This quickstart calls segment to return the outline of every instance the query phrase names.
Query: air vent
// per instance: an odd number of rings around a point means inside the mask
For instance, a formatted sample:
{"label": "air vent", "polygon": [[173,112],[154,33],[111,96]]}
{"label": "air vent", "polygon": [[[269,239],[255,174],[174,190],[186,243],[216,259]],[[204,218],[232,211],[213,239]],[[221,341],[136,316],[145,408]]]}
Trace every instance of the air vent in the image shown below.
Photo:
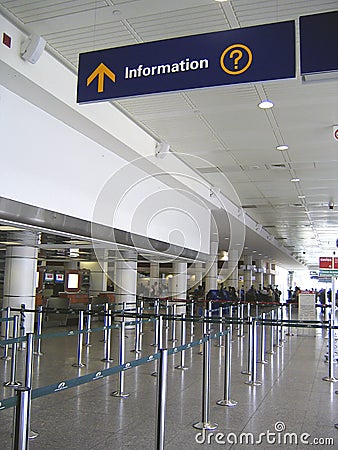
{"label": "air vent", "polygon": [[255,205],[242,205],[242,208],[247,209],[253,209],[258,207]]}

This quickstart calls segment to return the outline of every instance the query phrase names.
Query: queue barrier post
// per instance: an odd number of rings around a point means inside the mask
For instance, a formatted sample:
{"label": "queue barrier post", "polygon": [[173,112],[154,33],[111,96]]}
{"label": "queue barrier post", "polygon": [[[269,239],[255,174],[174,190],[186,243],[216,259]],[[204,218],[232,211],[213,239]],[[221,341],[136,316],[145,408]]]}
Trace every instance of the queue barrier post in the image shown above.
{"label": "queue barrier post", "polygon": [[194,319],[193,321],[194,316],[194,312],[195,306],[194,301],[192,298],[190,305],[190,315],[191,319],[190,326],[190,336],[193,337],[194,335]]}
{"label": "queue barrier post", "polygon": [[[275,331],[274,326],[271,322],[270,326],[270,331],[269,346],[269,350],[265,353],[270,354],[275,354],[274,347],[274,333]],[[275,312],[273,309],[270,314],[271,314],[271,321],[272,323],[274,321],[275,317]]]}
{"label": "queue barrier post", "polygon": [[228,329],[228,333],[225,334],[225,356],[224,363],[225,361],[224,368],[224,398],[215,403],[220,406],[235,407],[238,403],[237,401],[231,400],[231,363],[232,341],[232,331],[230,326]]}
{"label": "queue barrier post", "polygon": [[37,340],[37,347],[35,353],[34,351],[34,355],[39,356],[43,356],[43,354],[41,351],[41,339],[39,336],[41,336],[42,332],[43,314],[43,307],[41,306],[40,305],[38,310],[37,325],[37,332],[38,336]]}
{"label": "queue barrier post", "polygon": [[79,311],[78,330],[79,332],[78,337],[77,356],[77,362],[71,365],[74,367],[81,368],[82,368],[86,366],[86,364],[82,363],[82,355],[83,335],[83,322],[84,314],[82,310]]}
{"label": "queue barrier post", "polygon": [[[6,309],[6,316],[5,335],[5,340],[7,341],[9,338],[9,331],[10,313],[11,310],[9,305]],[[9,347],[7,343],[6,343],[4,347],[4,352],[2,357],[1,358],[1,359],[6,361],[11,359],[11,358],[8,353],[8,349]]]}
{"label": "queue barrier post", "polygon": [[250,379],[244,383],[253,386],[259,386],[263,383],[262,382],[257,380],[257,320],[253,319],[251,323],[251,327],[252,345],[251,360]]}
{"label": "queue barrier post", "polygon": [[87,347],[91,347],[90,339],[91,333],[91,322],[92,304],[90,303],[89,302],[87,308],[87,312],[86,329],[85,342],[84,346]]}
{"label": "queue barrier post", "polygon": [[[14,387],[21,386],[22,383],[18,381],[15,381],[16,372],[17,352],[18,348],[17,346],[17,342],[13,342],[12,344],[11,361],[11,371],[10,380],[6,382],[4,382],[3,386],[8,387]],[[13,319],[14,317],[13,326],[13,339],[17,339],[18,337],[18,332],[19,316],[14,314]]]}
{"label": "queue barrier post", "polygon": [[[156,351],[158,348],[160,351],[163,347],[163,332],[162,334],[163,328],[163,316],[160,315],[157,322],[158,334],[159,339],[158,340],[158,346],[156,347]],[[157,366],[158,368],[158,362],[159,361],[155,360],[155,369],[151,374],[152,376],[157,377],[158,373]]]}
{"label": "queue barrier post", "polygon": [[269,362],[265,359],[266,345],[266,327],[265,323],[266,317],[266,313],[262,313],[262,320],[260,323],[260,358],[259,363],[262,364],[266,364]]}
{"label": "queue barrier post", "polygon": [[[183,312],[181,315],[181,346],[187,345],[186,344],[186,322],[185,320],[186,316]],[[177,369],[183,370],[187,370],[189,368],[185,366],[185,350],[183,350],[179,353],[181,353],[181,359],[180,364],[175,367]]]}
{"label": "queue barrier post", "polygon": [[210,363],[211,343],[209,334],[205,334],[203,338],[206,338],[203,343],[203,360],[202,383],[202,418],[200,422],[193,424],[193,427],[197,429],[212,430],[217,428],[218,424],[210,422],[209,418],[210,412]]}
{"label": "queue barrier post", "polygon": [[219,320],[220,318],[219,326],[219,330],[220,336],[219,334],[218,343],[214,346],[219,347],[224,347],[223,343],[222,343],[223,321],[222,323],[223,315],[223,308],[221,304],[219,306]]}
{"label": "queue barrier post", "polygon": [[137,317],[136,315],[135,324],[135,334],[134,349],[130,350],[130,352],[133,352],[137,354],[141,353],[140,346],[140,331],[141,323],[142,319],[139,317],[141,313],[140,312],[140,306],[137,306],[136,309]]}
{"label": "queue barrier post", "polygon": [[[120,338],[119,359],[119,365],[123,365],[125,362],[125,319],[123,316],[120,325]],[[119,372],[119,385],[118,390],[111,393],[111,396],[116,397],[123,398],[127,398],[130,394],[126,392],[124,392],[124,385],[125,375],[124,370],[123,370]]]}
{"label": "queue barrier post", "polygon": [[335,344],[334,323],[334,318],[331,314],[330,320],[329,318],[328,340],[328,376],[322,378],[323,381],[333,382],[337,382],[338,380],[334,375],[334,350]]}
{"label": "queue barrier post", "polygon": [[[247,375],[251,375],[251,367],[252,353],[253,339],[252,332],[253,328],[252,326],[253,320],[250,316],[248,319],[248,329],[247,336],[248,334],[247,341],[247,367],[246,371],[245,369],[241,371],[241,374]],[[244,323],[244,318],[243,321]]]}
{"label": "queue barrier post", "polygon": [[168,349],[160,349],[159,373],[157,385],[157,416],[156,420],[155,441],[156,444],[155,447],[156,450],[164,450],[165,438],[165,422],[166,410],[167,388],[168,362]]}
{"label": "queue barrier post", "polygon": [[17,397],[18,397],[17,404],[15,408],[15,418],[14,422],[13,443],[13,450],[28,450],[29,446],[29,426],[30,418],[29,416],[31,396],[31,388],[19,386],[18,385],[15,389]]}
{"label": "queue barrier post", "polygon": [[237,336],[239,337],[243,337],[245,336],[244,331],[244,304],[242,303],[238,306],[240,307],[239,310],[240,315],[239,319],[240,319],[239,331]]}
{"label": "queue barrier post", "polygon": [[154,303],[154,312],[155,316],[154,329],[154,342],[151,344],[150,345],[154,347],[158,347],[158,341],[159,337],[158,332],[158,320],[160,307],[158,299],[156,299]]}
{"label": "queue barrier post", "polygon": [[111,329],[112,319],[111,321],[112,315],[111,311],[109,308],[109,304],[107,303],[108,308],[105,314],[104,329],[105,327],[104,334],[105,332],[104,347],[104,357],[100,361],[105,362],[109,363],[114,361],[111,357]]}
{"label": "queue barrier post", "polygon": [[[25,335],[25,321],[26,317],[25,312],[25,304],[21,304],[20,309],[20,331],[19,335],[22,339]],[[23,351],[24,349],[24,341],[25,340],[21,339],[18,349],[19,351]]]}
{"label": "queue barrier post", "polygon": [[[25,381],[24,386],[30,389],[32,388],[32,383],[33,365],[32,367],[33,360],[34,338],[34,333],[27,333],[27,345],[26,360]],[[30,429],[31,406],[31,402],[30,400],[28,407],[29,408],[28,413],[28,421],[29,439],[34,439],[40,435],[36,432]]]}
{"label": "queue barrier post", "polygon": [[[288,320],[291,321],[292,319],[292,305],[290,302],[288,305]],[[288,330],[288,331],[286,335],[289,336],[294,336],[294,334],[292,332],[292,328],[290,324],[289,323]]]}
{"label": "queue barrier post", "polygon": [[172,304],[172,313],[171,330],[171,339],[170,337],[169,341],[176,342],[177,341],[176,334],[176,320],[175,322],[176,314],[176,304]]}

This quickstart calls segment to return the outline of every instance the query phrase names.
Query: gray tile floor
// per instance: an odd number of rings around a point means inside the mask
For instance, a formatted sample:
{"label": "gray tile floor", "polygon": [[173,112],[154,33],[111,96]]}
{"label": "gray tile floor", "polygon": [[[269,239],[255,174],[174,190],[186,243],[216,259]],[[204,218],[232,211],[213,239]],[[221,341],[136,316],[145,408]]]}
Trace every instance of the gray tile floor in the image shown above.
{"label": "gray tile floor", "polygon": [[[315,337],[289,336],[281,348],[275,348],[275,354],[266,356],[268,364],[258,364],[258,377],[262,382],[261,386],[253,387],[243,383],[249,378],[240,372],[246,368],[247,336],[239,338],[235,329],[232,350],[232,386],[231,397],[239,403],[235,408],[219,407],[215,402],[223,397],[223,372],[224,348],[218,348],[212,341],[211,358],[211,389],[210,420],[219,424],[217,430],[203,434],[191,426],[201,420],[201,398],[202,356],[198,354],[198,346],[186,351],[186,365],[190,368],[184,372],[174,368],[180,361],[179,353],[169,357],[167,410],[166,419],[166,449],[232,448],[241,449],[256,447],[266,450],[280,447],[285,449],[314,447],[305,444],[283,443],[286,433],[295,433],[299,441],[302,434],[307,433],[309,444],[316,438],[332,438],[335,445],[318,445],[319,448],[338,448],[338,431],[333,425],[338,422],[338,395],[334,394],[338,388],[338,384],[321,381],[328,372],[328,365],[323,361],[327,348],[327,340],[320,329]],[[84,450],[153,449],[155,432],[156,377],[151,376],[155,363],[151,362],[125,372],[125,390],[131,394],[127,399],[114,398],[110,394],[118,388],[118,375],[112,376],[55,394],[34,399],[32,403],[31,429],[39,433],[38,437],[30,442],[30,450]],[[62,337],[42,340],[43,356],[34,357],[33,387],[44,386],[114,366],[118,360],[118,331],[113,329],[111,354],[115,361],[109,364],[101,362],[104,354],[101,332],[92,334],[92,347],[84,349],[82,361],[87,365],[80,370],[71,366],[76,362],[77,337]],[[0,411],[0,448],[4,450],[11,449],[13,409]],[[10,362],[0,361],[0,400],[13,396],[13,389],[1,385],[10,378]],[[151,324],[146,324],[142,341],[142,357],[153,353]],[[134,330],[127,330],[126,347],[126,360],[132,360],[135,356],[130,351],[134,344]],[[22,380],[25,351],[19,353],[17,379]],[[258,440],[260,433],[270,433],[269,438],[262,436],[262,443],[251,445],[250,436]],[[76,328],[76,324],[61,328],[45,328],[45,333]],[[200,337],[200,330],[196,327],[195,339]],[[100,326],[101,322],[95,322],[92,327]],[[248,444],[242,433],[247,433]],[[234,444],[242,438],[242,443]],[[282,431],[278,433],[275,427]]]}

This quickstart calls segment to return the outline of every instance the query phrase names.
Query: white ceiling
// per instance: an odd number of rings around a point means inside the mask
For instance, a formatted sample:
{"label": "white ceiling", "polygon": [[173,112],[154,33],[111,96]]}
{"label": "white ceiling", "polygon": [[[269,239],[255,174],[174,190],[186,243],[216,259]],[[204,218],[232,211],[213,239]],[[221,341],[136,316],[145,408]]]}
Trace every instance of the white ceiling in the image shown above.
{"label": "white ceiling", "polygon": [[[318,265],[318,255],[332,254],[338,234],[338,142],[333,141],[332,126],[338,124],[338,74],[335,80],[304,83],[299,79],[240,85],[122,100],[114,103],[160,141],[168,141],[172,150],[184,158],[213,185],[226,193],[229,180],[237,193],[246,212],[296,256],[310,266]],[[53,0],[0,0],[1,10],[13,16],[29,30],[43,36],[52,50],[70,67],[76,70],[79,53],[88,51],[193,34],[224,30],[298,18],[302,15],[338,10],[338,0],[232,0],[222,3],[211,0],[77,0],[68,1]],[[264,98],[270,98],[276,106],[270,110],[260,110],[256,105]],[[276,145],[288,143],[289,151],[276,151]],[[330,201],[337,203],[337,207],[330,211],[328,206]],[[300,178],[298,183],[289,182],[294,176]],[[187,155],[198,156],[192,160]],[[247,248],[248,253],[255,249]]]}

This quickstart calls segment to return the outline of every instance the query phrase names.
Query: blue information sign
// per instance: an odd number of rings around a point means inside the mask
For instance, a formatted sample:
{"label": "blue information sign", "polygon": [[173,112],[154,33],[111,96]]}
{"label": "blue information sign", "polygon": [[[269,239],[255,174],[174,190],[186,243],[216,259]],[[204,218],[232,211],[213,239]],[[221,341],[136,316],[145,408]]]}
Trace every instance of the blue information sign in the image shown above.
{"label": "blue information sign", "polygon": [[160,93],[244,83],[295,77],[295,21],[288,21],[258,26],[171,39],[83,53],[79,55],[78,83],[78,95],[77,99],[79,103],[99,101]]}
{"label": "blue information sign", "polygon": [[301,63],[301,74],[309,74],[334,71],[338,71],[338,11],[300,17],[300,41]]}

